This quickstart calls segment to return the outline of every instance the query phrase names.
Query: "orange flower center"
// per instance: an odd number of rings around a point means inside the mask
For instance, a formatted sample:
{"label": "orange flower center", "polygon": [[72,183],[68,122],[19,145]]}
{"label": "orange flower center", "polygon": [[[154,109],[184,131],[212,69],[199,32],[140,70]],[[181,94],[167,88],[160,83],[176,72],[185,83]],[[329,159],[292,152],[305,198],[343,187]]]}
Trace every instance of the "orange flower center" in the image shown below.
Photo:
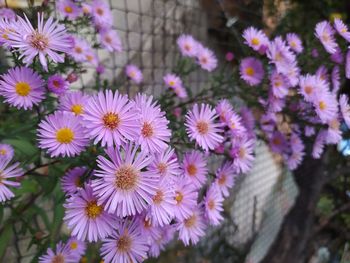
{"label": "orange flower center", "polygon": [[104,10],[101,8],[97,8],[96,11],[97,14],[101,16],[104,14]]}
{"label": "orange flower center", "polygon": [[18,95],[23,96],[23,97],[28,96],[31,90],[31,88],[29,84],[25,82],[18,82],[15,86],[15,90]]}
{"label": "orange flower center", "polygon": [[116,172],[115,174],[116,178],[115,184],[117,188],[124,190],[129,190],[135,187],[137,183],[138,173],[133,167],[125,165],[126,166],[121,166]]}
{"label": "orange flower center", "polygon": [[119,125],[121,121],[118,114],[112,113],[110,112],[106,114],[103,117],[104,126],[107,128],[111,129],[109,130],[113,130],[117,128],[118,128]]}
{"label": "orange flower center", "polygon": [[306,86],[304,89],[305,93],[309,95],[312,93],[313,89],[311,86]]}
{"label": "orange flower center", "polygon": [[197,172],[197,168],[195,164],[189,164],[187,167],[187,171],[190,176],[195,176]]}
{"label": "orange flower center", "polygon": [[184,220],[184,223],[187,228],[193,227],[195,224],[197,220],[197,218],[195,214],[193,214],[193,215],[189,217],[190,218]]}
{"label": "orange flower center", "polygon": [[103,207],[99,205],[97,205],[97,203],[95,200],[93,201],[88,202],[86,208],[85,207],[86,214],[89,218],[94,219],[101,215],[101,214],[103,211]]}
{"label": "orange flower center", "polygon": [[35,32],[31,37],[30,43],[32,47],[40,51],[43,51],[48,47],[49,43],[49,39],[44,35],[37,32]]}
{"label": "orange flower center", "polygon": [[177,204],[181,203],[183,199],[183,194],[181,192],[177,191],[176,192],[175,199],[177,202]]}
{"label": "orange flower center", "polygon": [[126,234],[123,235],[118,239],[117,244],[117,249],[121,252],[126,252],[130,251],[132,243],[132,241],[130,237]]}
{"label": "orange flower center", "polygon": [[199,121],[196,126],[197,130],[199,133],[199,134],[203,135],[207,134],[209,130],[209,126],[207,122],[203,121]]}
{"label": "orange flower center", "polygon": [[159,173],[164,174],[166,172],[167,168],[167,164],[163,163],[159,163],[157,166]]}
{"label": "orange flower center", "polygon": [[153,198],[153,200],[155,204],[159,204],[163,201],[164,195],[165,194],[161,191],[159,189],[156,193],[156,194]]}
{"label": "orange flower center", "polygon": [[64,9],[65,12],[71,14],[73,11],[72,7],[70,6],[66,6]]}
{"label": "orange flower center", "polygon": [[319,104],[320,111],[321,110],[325,110],[327,106],[325,102],[324,101],[320,101]]}
{"label": "orange flower center", "polygon": [[253,38],[252,41],[252,45],[256,45],[255,46],[260,44],[260,42],[258,38]]}
{"label": "orange flower center", "polygon": [[63,255],[61,254],[57,254],[59,255],[54,256],[51,261],[51,263],[65,263],[65,259]]}
{"label": "orange flower center", "polygon": [[151,138],[149,137],[153,136],[154,132],[153,126],[150,123],[146,122],[145,122],[142,127],[141,132],[142,136],[146,138]]}
{"label": "orange flower center", "polygon": [[212,200],[209,200],[208,204],[208,208],[211,210],[213,210],[215,208],[215,204],[214,200],[210,199]]}
{"label": "orange flower center", "polygon": [[255,73],[254,69],[251,67],[247,67],[246,70],[246,74],[249,76],[253,76]]}

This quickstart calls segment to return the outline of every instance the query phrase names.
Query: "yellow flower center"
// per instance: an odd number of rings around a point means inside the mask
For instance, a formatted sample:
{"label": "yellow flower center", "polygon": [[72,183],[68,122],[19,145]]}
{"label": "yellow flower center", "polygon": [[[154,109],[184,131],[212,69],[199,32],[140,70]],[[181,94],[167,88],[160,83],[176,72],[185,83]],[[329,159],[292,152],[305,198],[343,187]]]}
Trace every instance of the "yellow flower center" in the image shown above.
{"label": "yellow flower center", "polygon": [[187,167],[187,171],[190,176],[192,176],[196,175],[197,171],[197,168],[195,164],[189,164]]}
{"label": "yellow flower center", "polygon": [[195,214],[194,214],[187,219],[185,219],[184,223],[187,228],[193,227],[195,225],[197,218]]}
{"label": "yellow flower center", "polygon": [[209,124],[207,122],[203,121],[199,121],[196,126],[197,130],[200,133],[198,134],[204,135],[208,133],[209,129]]}
{"label": "yellow flower center", "polygon": [[341,29],[341,33],[346,33],[347,31],[348,30],[344,27]]}
{"label": "yellow flower center", "polygon": [[325,110],[327,106],[325,102],[324,101],[320,101],[319,104],[320,111],[321,110]]}
{"label": "yellow flower center", "polygon": [[30,94],[31,89],[30,85],[26,82],[18,82],[15,86],[16,93],[21,96],[28,96],[29,92]]}
{"label": "yellow flower center", "polygon": [[175,81],[169,81],[169,86],[171,86],[171,87],[175,85]]}
{"label": "yellow flower center", "polygon": [[252,45],[259,45],[260,43],[259,39],[257,38],[253,38],[251,42],[252,42]]}
{"label": "yellow flower center", "polygon": [[104,125],[105,127],[110,129],[112,130],[117,129],[121,121],[118,115],[119,114],[112,113],[108,113],[104,115],[103,118]]}
{"label": "yellow flower center", "polygon": [[130,77],[133,78],[136,76],[136,72],[135,71],[131,71],[130,73]]}
{"label": "yellow flower center", "polygon": [[159,189],[156,193],[156,194],[153,198],[153,200],[155,204],[159,204],[163,201],[164,195],[165,194],[161,191]]}
{"label": "yellow flower center", "polygon": [[132,243],[132,241],[130,237],[126,234],[125,234],[121,236],[117,242],[117,249],[121,252],[126,252],[130,251]]}
{"label": "yellow flower center", "polygon": [[65,12],[71,14],[73,11],[72,7],[70,6],[66,6],[64,9]]}
{"label": "yellow flower center", "polygon": [[339,129],[340,125],[339,121],[337,119],[333,119],[329,124],[329,125],[332,129],[337,130]]}
{"label": "yellow flower center", "polygon": [[8,40],[9,38],[8,34],[7,33],[3,33],[2,36],[2,38]]}
{"label": "yellow flower center", "polygon": [[89,218],[94,219],[101,215],[101,214],[103,211],[103,207],[99,205],[98,206],[96,201],[89,201],[85,209],[86,213],[86,214]]}
{"label": "yellow flower center", "polygon": [[176,192],[175,199],[177,202],[177,204],[181,203],[183,199],[183,194],[181,192],[177,191]]}
{"label": "yellow flower center", "polygon": [[142,127],[141,132],[142,136],[146,138],[147,138],[151,137],[154,133],[154,131],[153,127],[150,123],[146,122],[145,122]]}
{"label": "yellow flower center", "polygon": [[75,48],[75,52],[79,54],[81,54],[83,50],[82,49],[81,47],[77,46]]}
{"label": "yellow flower center", "polygon": [[56,133],[56,138],[58,142],[64,144],[68,144],[72,142],[74,138],[74,132],[69,128],[60,128]]}
{"label": "yellow flower center", "polygon": [[4,149],[0,149],[0,155],[6,155],[7,151]]}
{"label": "yellow flower center", "polygon": [[122,166],[116,171],[115,175],[116,179],[115,184],[117,188],[124,190],[129,190],[135,187],[137,183],[138,173],[133,167],[125,165],[126,166]]}
{"label": "yellow flower center", "polygon": [[77,249],[78,245],[78,243],[74,241],[75,242],[71,242],[70,247],[73,251],[74,250]]}
{"label": "yellow flower center", "polygon": [[253,76],[255,73],[254,69],[251,67],[247,67],[246,70],[246,74],[249,76]]}
{"label": "yellow flower center", "polygon": [[291,47],[296,48],[297,45],[295,41],[292,41],[290,44]]}
{"label": "yellow flower center", "polygon": [[74,104],[76,105],[72,105],[71,110],[75,115],[79,115],[83,113],[83,106],[80,104]]}

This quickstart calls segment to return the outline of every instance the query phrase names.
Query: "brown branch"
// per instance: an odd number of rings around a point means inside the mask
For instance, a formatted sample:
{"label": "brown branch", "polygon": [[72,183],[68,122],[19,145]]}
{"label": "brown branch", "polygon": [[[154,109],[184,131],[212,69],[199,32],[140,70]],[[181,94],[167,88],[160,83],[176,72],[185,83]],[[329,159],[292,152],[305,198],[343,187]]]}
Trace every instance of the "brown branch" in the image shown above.
{"label": "brown branch", "polygon": [[27,175],[31,173],[40,168],[47,167],[47,166],[55,164],[60,162],[60,160],[56,160],[54,161],[49,163],[43,164],[36,166],[33,168],[25,172],[24,175]]}

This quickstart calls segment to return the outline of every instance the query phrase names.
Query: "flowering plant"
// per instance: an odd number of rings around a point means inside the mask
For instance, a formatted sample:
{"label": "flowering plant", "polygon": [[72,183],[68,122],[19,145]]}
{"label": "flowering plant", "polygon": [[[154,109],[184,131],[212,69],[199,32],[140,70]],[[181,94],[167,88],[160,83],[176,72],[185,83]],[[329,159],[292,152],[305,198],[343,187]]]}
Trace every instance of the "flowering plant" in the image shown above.
{"label": "flowering plant", "polygon": [[[289,169],[296,170],[306,154],[320,159],[326,145],[338,144],[342,139],[342,128],[350,125],[350,108],[347,95],[339,93],[343,77],[350,78],[350,52],[346,56],[346,68],[342,71],[343,56],[341,46],[336,40],[336,33],[343,38],[342,45],[350,39],[347,27],[340,19],[335,20],[333,27],[327,20],[316,25],[315,35],[331,58],[329,65],[319,67],[316,72],[306,71],[298,62],[298,57],[304,50],[302,40],[294,33],[269,39],[263,31],[250,27],[243,32],[243,37],[251,55],[241,59],[239,67],[230,72],[217,70],[219,62],[214,52],[186,33],[178,37],[177,43],[181,56],[176,67],[163,77],[165,92],[158,98],[140,93],[133,97],[125,94],[108,81],[102,82],[103,66],[94,49],[99,47],[111,52],[123,52],[122,42],[117,32],[112,27],[112,14],[107,3],[101,0],[84,3],[62,0],[55,3],[61,19],[54,18],[49,11],[36,13],[31,21],[25,14],[15,15],[10,9],[0,20],[0,44],[9,56],[11,64],[0,77],[1,112],[2,116],[0,155],[0,210],[10,209],[11,215],[2,223],[1,234],[11,235],[13,221],[22,224],[23,234],[30,232],[33,237],[30,243],[39,247],[36,257],[40,262],[77,262],[86,255],[94,260],[101,258],[106,262],[140,262],[149,257],[157,257],[171,240],[178,238],[186,245],[195,244],[204,236],[206,227],[219,225],[223,221],[224,199],[228,197],[237,177],[248,172],[252,167],[257,139],[266,140],[273,152],[280,155]],[[186,85],[185,77],[198,69],[212,73],[208,85],[196,94]],[[96,82],[86,87],[71,88],[83,72],[87,64],[95,68]],[[129,64],[124,70],[128,80],[136,85],[142,83],[143,75],[138,66]],[[43,202],[49,197],[54,200],[52,224],[37,200]],[[85,35],[77,35],[77,27],[84,27],[93,33],[94,39],[88,42]],[[207,163],[214,155],[220,159],[220,166],[214,169]],[[27,219],[34,215],[44,222],[43,226]],[[319,46],[312,51],[315,57],[324,50]],[[232,104],[232,97],[239,98],[245,103]],[[69,230],[61,234],[62,221]],[[227,61],[233,60],[232,54],[227,54]],[[97,258],[95,252],[98,246],[100,252]]]}

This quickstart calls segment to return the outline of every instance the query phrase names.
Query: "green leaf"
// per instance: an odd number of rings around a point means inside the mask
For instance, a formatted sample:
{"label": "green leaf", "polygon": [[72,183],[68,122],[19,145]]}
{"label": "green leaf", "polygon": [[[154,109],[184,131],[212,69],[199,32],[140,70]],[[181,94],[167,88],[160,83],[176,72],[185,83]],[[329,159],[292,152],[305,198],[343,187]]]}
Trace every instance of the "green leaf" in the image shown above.
{"label": "green leaf", "polygon": [[0,258],[3,258],[4,255],[8,244],[11,239],[12,239],[13,233],[12,228],[12,224],[6,224],[4,229],[3,230],[0,234]]}
{"label": "green leaf", "polygon": [[38,183],[35,180],[31,179],[26,179],[22,181],[21,182],[21,187],[13,190],[16,196],[26,193],[36,193],[39,189]]}
{"label": "green leaf", "polygon": [[37,154],[38,152],[38,148],[36,147],[31,143],[27,140],[22,138],[20,139],[5,139],[4,142],[9,144],[13,146],[15,149],[16,153],[19,152],[19,153],[24,155],[30,157]]}

